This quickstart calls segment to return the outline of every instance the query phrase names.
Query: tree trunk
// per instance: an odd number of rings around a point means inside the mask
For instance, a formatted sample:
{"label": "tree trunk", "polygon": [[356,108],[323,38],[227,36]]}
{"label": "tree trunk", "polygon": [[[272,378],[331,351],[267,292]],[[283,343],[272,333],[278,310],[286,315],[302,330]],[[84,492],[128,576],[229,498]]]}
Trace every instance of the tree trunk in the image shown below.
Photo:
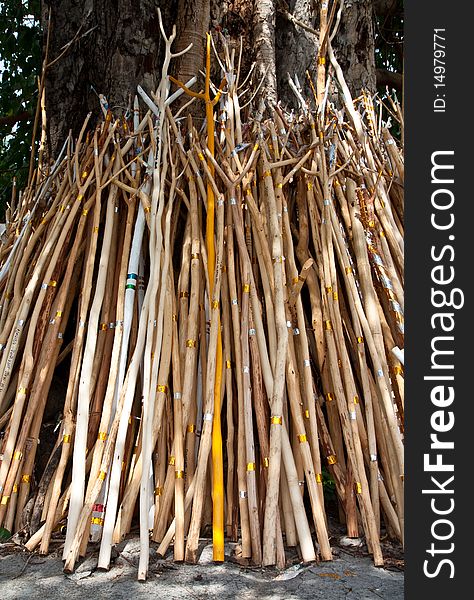
{"label": "tree trunk", "polygon": [[[51,37],[49,54],[50,62],[62,54],[66,45],[75,39],[58,61],[48,69],[46,80],[46,101],[51,154],[55,155],[70,130],[76,136],[87,113],[91,111],[96,117],[100,111],[99,94],[104,95],[115,116],[131,114],[132,102],[138,83],[147,91],[155,90],[160,79],[163,54],[163,43],[159,28],[157,8],[161,8],[165,29],[169,33],[176,22],[178,34],[173,51],[183,50],[192,41],[193,49],[172,63],[172,70],[180,80],[186,81],[204,68],[204,35],[211,25],[215,31],[221,31],[238,46],[239,36],[244,35],[243,67],[248,66],[253,59],[258,66],[252,79],[253,89],[264,79],[260,94],[269,106],[281,99],[284,104],[296,106],[296,102],[288,84],[288,73],[297,76],[307,98],[311,96],[306,79],[306,70],[315,78],[318,37],[283,16],[285,11],[310,28],[318,28],[319,3],[312,0],[290,0],[288,5],[272,0],[192,0],[63,0],[43,4],[43,23],[46,37],[48,11],[51,6]],[[373,0],[346,0],[341,24],[333,45],[352,92],[357,95],[363,87],[372,92],[376,89],[373,19]],[[194,89],[201,88],[202,80]]]}
{"label": "tree trunk", "polygon": [[176,49],[174,51],[182,51],[191,43],[193,44],[192,48],[175,62],[173,66],[177,78],[184,83],[194,76],[198,76],[198,81],[202,84],[202,77],[199,76],[199,71],[204,69],[205,63],[205,34],[209,30],[210,20],[210,0],[178,0],[177,33]]}
{"label": "tree trunk", "polygon": [[[288,74],[294,79],[296,75],[307,96],[311,93],[307,82],[306,70],[316,82],[318,39],[316,35],[290,22],[285,15],[280,12],[277,16],[276,51],[278,70],[277,69],[278,92],[279,98],[286,104],[295,105],[295,98],[288,84]],[[313,0],[292,0],[288,6],[288,12],[302,23],[314,29],[317,25],[316,13]]]}
{"label": "tree trunk", "polygon": [[[288,85],[288,73],[293,79],[296,74],[306,97],[311,97],[311,92],[308,85],[306,75],[307,70],[315,83],[317,68],[318,38],[315,34],[301,27],[300,23],[314,30],[319,29],[319,13],[322,2],[311,0],[290,0],[288,4],[283,3],[277,15],[276,28],[276,55],[278,90],[278,97],[286,104],[296,106],[295,98]],[[374,0],[347,0],[344,4],[340,26],[332,43],[352,94],[357,96],[363,88],[373,93],[376,89],[375,46],[373,18],[373,8]],[[385,0],[385,4],[394,2],[394,0]],[[330,26],[332,32],[335,23]]]}
{"label": "tree trunk", "polygon": [[346,81],[353,96],[357,97],[363,88],[372,93],[376,92],[375,45],[373,19],[373,0],[347,0],[344,5],[340,27],[334,40],[333,45],[337,59],[345,76]]}
{"label": "tree trunk", "polygon": [[[54,156],[71,128],[73,135],[77,134],[87,113],[91,110],[96,116],[100,109],[98,94],[103,94],[115,115],[131,113],[137,84],[141,84],[148,91],[155,90],[159,81],[164,47],[159,28],[157,8],[160,4],[165,27],[170,32],[176,10],[176,0],[158,2],[151,0],[58,0],[51,2],[51,37],[49,55],[51,62],[63,52],[63,48],[79,33],[78,40],[73,43],[62,58],[48,69],[45,90],[51,149]],[[49,4],[43,3],[43,24],[46,37]],[[96,28],[83,37],[79,37],[92,28]]]}
{"label": "tree trunk", "polygon": [[267,106],[271,106],[277,102],[277,87],[275,57],[275,5],[274,0],[256,0],[254,6],[254,43],[257,66],[257,82],[264,80],[261,96],[265,98]]}

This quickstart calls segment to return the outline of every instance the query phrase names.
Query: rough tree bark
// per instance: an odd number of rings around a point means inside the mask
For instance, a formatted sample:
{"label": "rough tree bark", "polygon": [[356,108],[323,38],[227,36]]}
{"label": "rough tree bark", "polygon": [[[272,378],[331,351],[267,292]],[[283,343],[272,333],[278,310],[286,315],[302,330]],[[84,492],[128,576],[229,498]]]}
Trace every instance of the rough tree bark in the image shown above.
{"label": "rough tree bark", "polygon": [[373,21],[373,0],[346,0],[339,30],[333,44],[338,61],[343,71],[350,90],[354,97],[358,95],[363,88],[372,93],[376,92],[375,43]]}
{"label": "rough tree bark", "polygon": [[171,28],[176,10],[176,0],[158,2],[153,0],[56,0],[43,5],[43,23],[46,36],[48,11],[51,6],[51,36],[49,56],[53,60],[61,54],[63,48],[80,30],[80,35],[95,27],[89,34],[75,42],[61,59],[48,70],[45,89],[51,148],[53,156],[71,129],[76,135],[88,111],[98,114],[99,102],[97,94],[103,94],[115,114],[123,114],[133,106],[133,97],[138,83],[148,90],[155,90],[159,80],[164,45],[159,30],[157,7],[161,8],[166,29]]}
{"label": "rough tree bark", "polygon": [[[289,0],[289,3],[281,2],[277,13],[276,30],[276,56],[278,88],[278,96],[285,104],[294,105],[295,99],[288,85],[288,72],[292,77],[296,74],[306,94],[311,94],[306,79],[306,70],[316,82],[318,42],[318,37],[288,18],[288,13],[297,21],[315,30],[319,28],[319,14],[322,2],[315,0]],[[374,8],[378,11],[391,11],[396,0],[345,0],[341,23],[333,43],[333,47],[344,72],[349,88],[354,96],[358,95],[363,88],[373,93],[376,89],[377,78],[375,64]]]}
{"label": "rough tree bark", "polygon": [[257,0],[254,5],[254,16],[253,20],[254,28],[254,43],[257,68],[258,81],[264,77],[264,83],[262,89],[262,96],[264,96],[268,105],[276,104],[278,96],[277,89],[275,55],[275,4],[274,0]]}
{"label": "rough tree bark", "polygon": [[[254,87],[265,77],[261,92],[268,106],[280,99],[287,105],[295,105],[295,99],[288,86],[288,74],[297,75],[307,94],[305,78],[306,69],[314,74],[317,52],[317,37],[281,15],[283,10],[290,13],[298,20],[312,28],[318,29],[320,0],[238,0],[91,0],[45,0],[43,4],[43,21],[46,26],[48,11],[51,7],[51,39],[49,55],[52,60],[61,54],[64,48],[79,32],[78,41],[71,45],[62,58],[49,69],[46,81],[46,100],[51,148],[53,156],[70,130],[76,135],[86,114],[91,110],[96,116],[101,111],[97,94],[103,94],[115,115],[127,114],[138,83],[148,90],[155,90],[160,78],[163,47],[157,16],[157,7],[161,9],[166,30],[170,32],[173,24],[177,25],[178,36],[173,51],[182,50],[192,41],[193,49],[173,64],[174,75],[185,81],[203,69],[205,32],[211,28],[222,31],[238,45],[240,35],[244,35],[244,66],[255,60],[258,64],[253,80]],[[352,92],[357,95],[363,87],[371,91],[376,89],[374,45],[373,10],[390,10],[394,0],[346,0],[340,28],[333,45]],[[86,36],[80,36],[93,28]]]}
{"label": "rough tree bark", "polygon": [[202,82],[202,77],[199,77],[199,70],[204,69],[205,53],[205,34],[209,30],[210,18],[210,0],[178,0],[177,23],[177,39],[175,51],[182,51],[191,43],[193,44],[192,49],[178,59],[173,66],[177,78],[184,83],[194,76],[198,76],[198,81]]}
{"label": "rough tree bark", "polygon": [[[280,11],[277,16],[276,51],[276,60],[278,67],[277,77],[279,97],[285,104],[294,105],[295,98],[288,85],[288,73],[293,78],[297,76],[300,83],[305,91],[309,93],[305,75],[307,70],[315,82],[317,69],[316,60],[317,56],[318,40],[315,35],[292,23]],[[317,14],[314,0],[291,0],[288,5],[288,12],[301,22],[314,29],[317,27]]]}

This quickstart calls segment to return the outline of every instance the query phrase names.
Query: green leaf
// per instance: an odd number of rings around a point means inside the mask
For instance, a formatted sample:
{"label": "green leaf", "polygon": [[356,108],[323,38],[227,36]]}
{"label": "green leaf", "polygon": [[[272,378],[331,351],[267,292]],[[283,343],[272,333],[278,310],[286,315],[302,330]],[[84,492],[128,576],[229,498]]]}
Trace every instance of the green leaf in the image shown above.
{"label": "green leaf", "polygon": [[[33,115],[36,109],[37,91],[37,78],[41,69],[41,30],[39,22],[40,12],[40,0],[5,0],[0,2],[0,116],[14,115],[26,110]],[[19,189],[24,186],[27,178],[29,157],[31,148],[32,119],[11,126],[7,125],[0,127],[0,222],[3,217],[4,207],[11,197],[12,177],[17,177]],[[34,15],[35,21],[31,20],[30,15]]]}
{"label": "green leaf", "polygon": [[11,538],[12,535],[11,532],[4,528],[0,527],[0,542],[4,542]]}

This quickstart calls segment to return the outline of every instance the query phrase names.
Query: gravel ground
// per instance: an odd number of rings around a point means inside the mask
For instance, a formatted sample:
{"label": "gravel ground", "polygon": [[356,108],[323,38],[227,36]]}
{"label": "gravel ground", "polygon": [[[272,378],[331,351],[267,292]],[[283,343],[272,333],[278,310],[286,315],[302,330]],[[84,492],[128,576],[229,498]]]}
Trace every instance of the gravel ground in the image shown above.
{"label": "gravel ground", "polygon": [[334,561],[307,565],[299,564],[296,554],[288,559],[290,566],[284,570],[255,568],[236,558],[238,547],[234,544],[226,544],[226,561],[220,565],[212,563],[212,547],[207,540],[203,540],[201,557],[198,565],[174,564],[171,553],[163,559],[158,559],[153,547],[151,551],[149,579],[142,584],[136,580],[139,551],[139,541],[135,536],[117,545],[110,571],[97,570],[97,552],[94,548],[79,564],[74,574],[66,575],[62,572],[61,540],[56,541],[51,554],[46,557],[25,551],[21,546],[10,543],[0,545],[0,598],[4,600],[42,598],[48,600],[113,598],[119,600],[151,599],[160,596],[164,600],[188,598],[198,599],[281,600],[301,599],[350,600],[403,600],[403,563],[399,549],[389,546],[385,548],[386,568],[375,568],[363,545],[347,547],[348,539],[333,540]]}

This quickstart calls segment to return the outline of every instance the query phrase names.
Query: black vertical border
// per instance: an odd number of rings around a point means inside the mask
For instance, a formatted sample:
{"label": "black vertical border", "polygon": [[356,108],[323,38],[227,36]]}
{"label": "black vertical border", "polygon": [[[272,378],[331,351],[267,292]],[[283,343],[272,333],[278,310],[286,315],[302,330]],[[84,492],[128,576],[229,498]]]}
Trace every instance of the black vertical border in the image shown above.
{"label": "black vertical border", "polygon": [[[406,402],[405,544],[406,552],[405,597],[409,600],[424,596],[430,600],[474,597],[472,582],[471,550],[474,540],[472,488],[473,474],[470,465],[474,458],[473,404],[474,352],[469,346],[474,340],[471,291],[474,268],[474,151],[474,103],[470,89],[473,78],[473,53],[474,30],[470,16],[470,4],[455,0],[449,1],[432,0],[428,2],[405,0],[405,65],[404,69],[405,155],[406,170],[405,191],[406,244],[405,253],[406,279],[406,342],[405,350]],[[422,493],[422,489],[432,489],[431,474],[423,471],[423,455],[430,451],[431,415],[436,408],[430,401],[430,391],[434,384],[423,379],[429,373],[431,360],[431,339],[435,334],[430,324],[431,317],[437,310],[431,306],[431,269],[433,265],[430,256],[432,246],[440,248],[450,242],[455,250],[453,265],[455,269],[455,279],[452,286],[463,289],[465,300],[464,308],[453,311],[456,324],[454,331],[454,403],[448,410],[453,410],[455,417],[454,429],[443,438],[454,440],[454,450],[443,452],[443,461],[454,463],[454,495],[442,498],[454,497],[455,511],[449,516],[455,527],[453,538],[445,542],[432,539],[431,526],[438,517],[430,509],[430,496]],[[431,179],[431,153],[444,150],[454,150],[455,203],[452,210],[456,222],[449,233],[436,231],[431,225],[431,195],[434,189]],[[440,90],[434,87],[433,32],[435,28],[446,29],[446,89]],[[454,562],[454,578],[450,579],[451,568],[444,564],[437,576],[430,579],[423,572],[424,561],[429,559],[432,572],[443,557]],[[446,94],[446,113],[435,113],[432,106],[437,93]],[[431,556],[426,552],[434,541],[436,547],[446,549],[450,542],[454,543],[454,553]],[[449,234],[456,236],[453,241],[446,240]]]}

